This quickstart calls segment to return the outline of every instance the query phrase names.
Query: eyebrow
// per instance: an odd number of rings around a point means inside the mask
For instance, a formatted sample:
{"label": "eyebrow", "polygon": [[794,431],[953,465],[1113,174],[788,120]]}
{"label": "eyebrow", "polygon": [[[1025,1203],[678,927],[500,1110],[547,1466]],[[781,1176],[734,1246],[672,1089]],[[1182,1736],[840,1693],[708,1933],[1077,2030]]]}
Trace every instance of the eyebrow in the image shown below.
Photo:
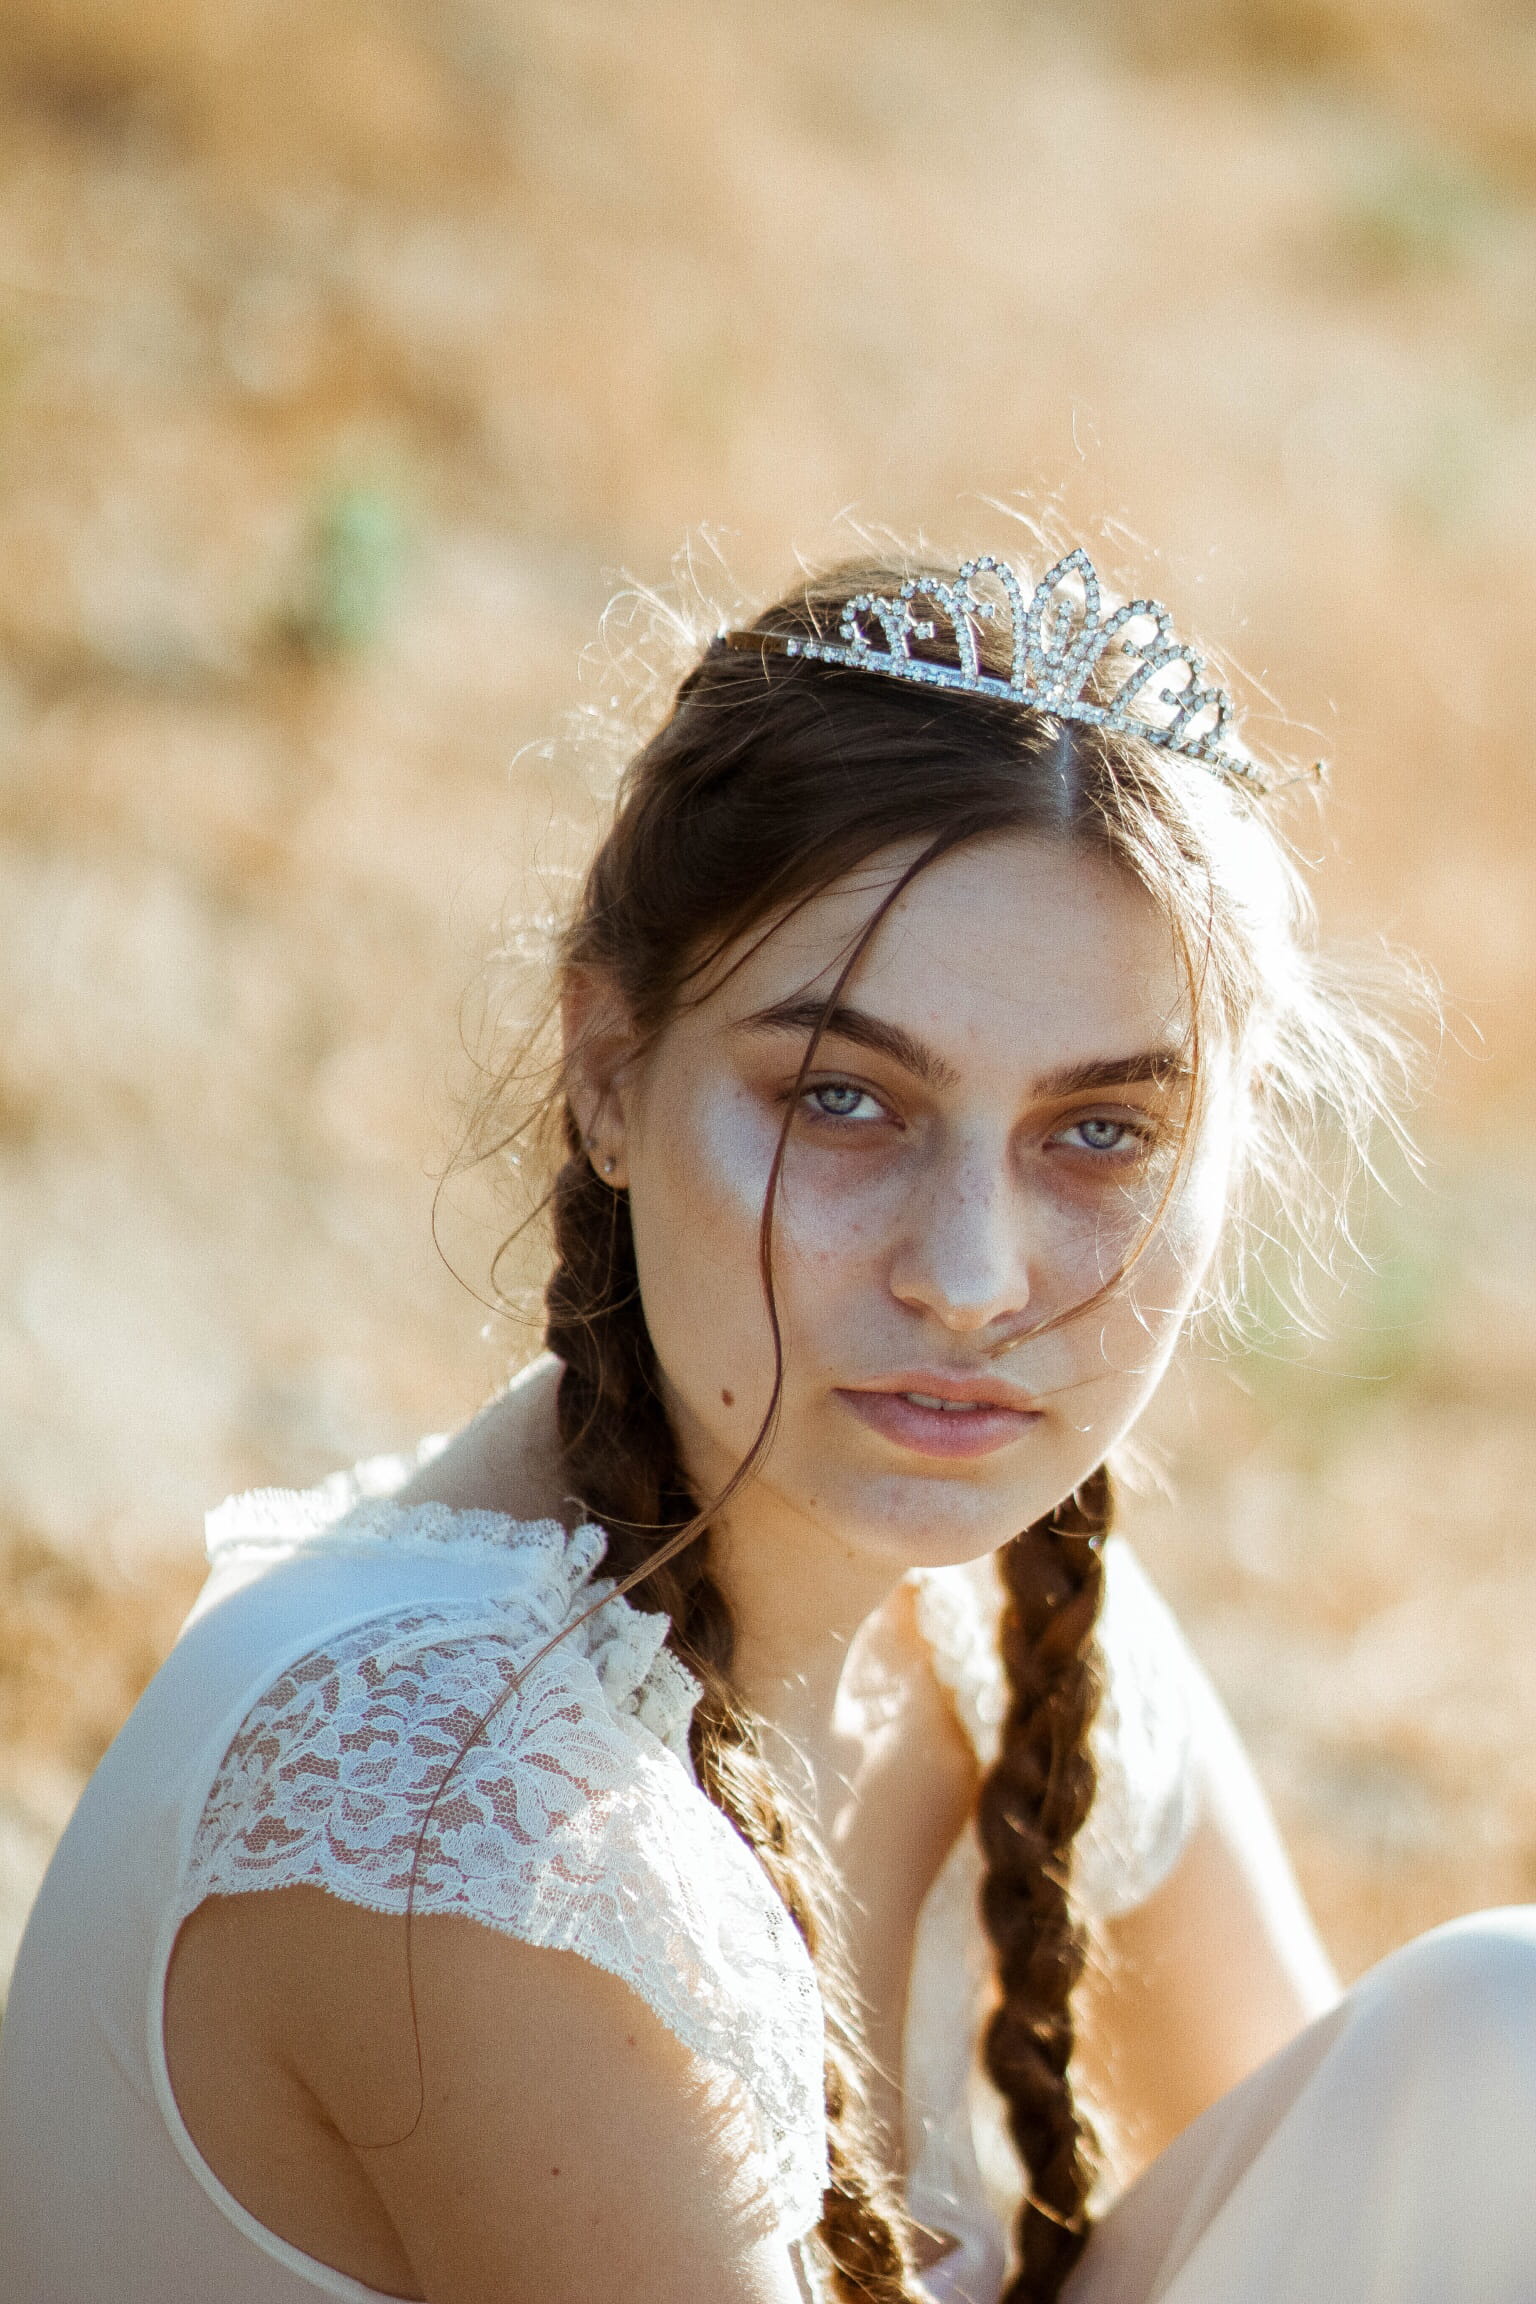
{"label": "eyebrow", "polygon": [[797,997],[781,1002],[745,1020],[749,1030],[774,1030],[812,1035],[820,1025],[822,1039],[837,1038],[891,1058],[927,1086],[940,1090],[958,1086],[959,1075],[944,1058],[902,1027],[885,1021],[855,1007],[839,1004],[827,1014],[825,1003],[812,997]]}
{"label": "eyebrow", "polygon": [[1036,1093],[1047,1096],[1066,1096],[1134,1085],[1149,1085],[1167,1089],[1191,1086],[1195,1072],[1180,1048],[1165,1045],[1124,1057],[1089,1061],[1056,1069],[1035,1082]]}
{"label": "eyebrow", "polygon": [[[793,997],[746,1018],[745,1029],[813,1034],[820,1025],[823,1040],[836,1038],[890,1058],[926,1086],[939,1090],[957,1087],[960,1075],[945,1059],[910,1031],[853,1006],[840,1004],[827,1013],[822,1002],[810,997]],[[1045,1098],[1062,1097],[1134,1085],[1174,1088],[1192,1083],[1194,1072],[1178,1046],[1162,1045],[1126,1056],[1087,1060],[1055,1069],[1033,1081],[1032,1093]]]}

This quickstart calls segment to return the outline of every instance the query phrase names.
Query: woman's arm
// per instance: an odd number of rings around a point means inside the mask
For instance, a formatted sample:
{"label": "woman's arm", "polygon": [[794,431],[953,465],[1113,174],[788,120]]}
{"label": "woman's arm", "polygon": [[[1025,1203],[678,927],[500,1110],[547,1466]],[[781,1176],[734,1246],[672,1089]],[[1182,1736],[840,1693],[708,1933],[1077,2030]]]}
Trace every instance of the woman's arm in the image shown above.
{"label": "woman's arm", "polygon": [[1192,1678],[1194,1829],[1170,1876],[1146,1903],[1106,1928],[1107,1974],[1085,1988],[1082,2057],[1086,2092],[1109,2112],[1120,2171],[1128,2180],[1196,2116],[1336,2001],[1340,1990],[1279,1836],[1268,1802],[1224,1708],[1202,1672]]}
{"label": "woman's arm", "polygon": [[795,2304],[800,2294],[788,2247],[778,2233],[752,2112],[738,2086],[692,2056],[627,1987],[575,1954],[530,1947],[467,1918],[418,1917],[411,1929],[414,2030],[404,1960],[405,1922],[304,1889],[219,1900],[214,1960],[183,1962],[168,2026],[173,2082],[195,2140],[233,2192],[282,2234],[348,2269],[347,2185],[331,2185],[338,2220],[327,2242],[311,2195],[301,2232],[280,2212],[283,2168],[316,2163],[298,2123],[241,2166],[239,2141],[224,2129],[242,2104],[282,2102],[271,2076],[292,2081],[327,2135],[354,2160],[415,2274],[414,2294],[438,2304]]}
{"label": "woman's arm", "polygon": [[[573,1955],[529,1948],[465,1920],[431,1919],[415,1930],[415,1977],[425,2085],[421,2119],[406,2141],[360,2154],[433,2304],[705,2304],[784,2304],[797,2293],[786,2247],[778,2237],[749,2109],[738,2090],[697,2062],[625,1986]],[[412,2091],[412,2059],[407,2056],[391,2093]]]}

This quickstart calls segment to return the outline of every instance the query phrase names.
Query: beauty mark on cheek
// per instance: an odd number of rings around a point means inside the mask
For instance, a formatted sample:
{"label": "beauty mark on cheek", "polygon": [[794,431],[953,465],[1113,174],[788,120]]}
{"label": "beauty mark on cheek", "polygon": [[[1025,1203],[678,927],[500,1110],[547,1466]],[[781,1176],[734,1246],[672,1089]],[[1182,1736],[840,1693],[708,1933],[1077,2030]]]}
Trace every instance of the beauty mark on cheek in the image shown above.
{"label": "beauty mark on cheek", "polygon": [[730,1390],[722,1387],[721,1396],[722,1404],[729,1409],[735,1405],[735,1394]]}

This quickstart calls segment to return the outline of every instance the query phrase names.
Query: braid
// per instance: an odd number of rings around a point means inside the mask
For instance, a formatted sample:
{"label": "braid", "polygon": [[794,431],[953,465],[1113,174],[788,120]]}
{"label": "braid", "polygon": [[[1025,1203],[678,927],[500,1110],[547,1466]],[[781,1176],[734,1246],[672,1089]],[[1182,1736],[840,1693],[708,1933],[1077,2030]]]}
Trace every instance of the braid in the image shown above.
{"label": "braid", "polygon": [[[690,1735],[699,1783],[760,1859],[816,1962],[829,2024],[825,2092],[830,2176],[818,2237],[838,2304],[911,2304],[904,2221],[880,2168],[863,2109],[855,2005],[824,1925],[828,1899],[761,1750],[757,1726],[735,1700],[729,1682],[735,1631],[724,1594],[710,1572],[707,1533],[656,1569],[647,1586],[672,1622],[667,1644],[702,1684]],[[555,1182],[552,1203],[556,1264],[547,1292],[546,1343],[563,1365],[556,1403],[562,1459],[583,1504],[609,1533],[607,1568],[622,1579],[696,1515],[658,1387],[653,1351],[642,1313],[628,1200],[595,1177],[567,1116],[567,1158]]]}
{"label": "braid", "polygon": [[1088,1939],[1072,1908],[1069,1891],[1072,1844],[1093,1803],[1097,1775],[1087,1740],[1101,1692],[1092,1643],[1103,1590],[1102,1544],[1113,1515],[1110,1475],[1102,1466],[1063,1505],[1008,1544],[999,1557],[1007,1598],[999,1639],[1011,1694],[998,1758],[980,1788],[978,1826],[986,1863],[981,1910],[997,1954],[1001,2000],[984,2038],[987,2070],[1007,2101],[1012,2134],[1029,2179],[1017,2233],[1019,2268],[1000,2304],[1053,2304],[1086,2239],[1097,2142],[1074,2102],[1069,2066],[1076,2038],[1071,1998],[1087,1963]]}

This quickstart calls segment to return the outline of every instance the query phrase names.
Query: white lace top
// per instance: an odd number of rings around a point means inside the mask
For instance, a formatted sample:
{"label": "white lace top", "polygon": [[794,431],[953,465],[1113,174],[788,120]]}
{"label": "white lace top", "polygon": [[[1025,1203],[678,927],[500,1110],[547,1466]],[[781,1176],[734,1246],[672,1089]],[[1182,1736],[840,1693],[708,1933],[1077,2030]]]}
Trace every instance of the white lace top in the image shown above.
{"label": "white lace top", "polygon": [[[232,1499],[208,1518],[214,1593],[298,1559],[437,1561],[428,1593],[350,1622],[277,1672],[230,1742],[202,1811],[175,1902],[179,1919],[207,1896],[308,1882],[375,1910],[461,1913],[531,1944],[572,1950],[624,1980],[687,2047],[736,2076],[756,2109],[785,2235],[800,2237],[817,2221],[825,2178],[821,2005],[802,1940],[754,1857],[694,1781],[687,1737],[697,1686],[663,1645],[667,1619],[623,1600],[604,1608],[530,1668],[530,1658],[611,1584],[600,1577],[602,1531],[388,1500],[413,1466],[382,1458],[304,1493],[272,1490]],[[914,2214],[959,2243],[928,2279],[935,2297],[992,2304],[1002,2280],[1018,2173],[974,2051],[991,1972],[976,1913],[980,1852],[967,1831],[933,1887],[918,1932],[906,2036],[909,2193]],[[1189,1653],[1132,1555],[1112,1544],[1101,1630],[1107,1690],[1095,1736],[1101,1788],[1078,1852],[1076,1891],[1090,1911],[1112,1917],[1144,1899],[1171,1867],[1189,1829]],[[918,1621],[982,1761],[994,1756],[1006,1696],[995,1636],[1000,1595],[991,1564],[916,1573]],[[433,1805],[444,1766],[521,1671],[525,1675]],[[460,1594],[453,1570],[471,1562],[495,1572]]]}
{"label": "white lace top", "polygon": [[[782,2228],[806,2296],[818,2296],[817,2251],[802,2243],[818,2216],[825,2173],[821,2003],[806,1949],[755,1856],[693,1780],[687,1739],[696,1687],[663,1646],[664,1619],[618,1600],[539,1654],[605,1587],[599,1531],[390,1501],[412,1465],[389,1459],[305,1491],[234,1498],[209,1517],[211,1576],[187,1626],[88,1785],[49,1866],[19,1953],[0,2047],[0,2287],[35,2304],[378,2304],[377,2293],[276,2235],[224,2187],[183,2124],[165,2059],[164,1990],[180,1924],[203,1897],[305,1883],[385,1913],[415,1905],[576,1953],[620,1978],[692,2052],[734,2078],[755,2113]],[[955,2243],[925,2279],[937,2304],[997,2304],[1020,2179],[975,2048],[993,1985],[978,1915],[979,1847],[967,1829],[944,1864],[919,1916],[902,2047],[907,2189],[914,2216]],[[1100,1628],[1108,1693],[1095,1733],[1101,1791],[1076,1866],[1079,1895],[1101,1915],[1124,1911],[1149,1894],[1175,1859],[1190,1824],[1193,1659],[1130,1553],[1111,1544]],[[940,1676],[985,1761],[1004,1710],[994,1571],[988,1562],[915,1577],[918,1617]]]}
{"label": "white lace top", "polygon": [[[382,1912],[404,1911],[415,1865],[414,1910],[468,1916],[532,1945],[573,1951],[625,1981],[688,2047],[741,2079],[759,2116],[782,2219],[797,2236],[816,2221],[826,2173],[821,2133],[822,2015],[813,1969],[798,1932],[748,1847],[695,1783],[687,1738],[698,1685],[662,1645],[669,1620],[621,1601],[601,1610],[539,1662],[528,1660],[612,1583],[593,1576],[606,1544],[602,1531],[424,1506],[365,1503],[331,1534],[308,1498],[268,1495],[234,1500],[211,1519],[212,1559],[270,1558],[294,1545],[422,1551],[493,1547],[508,1573],[492,1596],[413,1603],[357,1624],[287,1668],[254,1706],[226,1755],[202,1816],[179,1899],[183,1917],[208,1895],[307,1883]],[[526,1676],[433,1805],[445,1766],[522,1670]]]}

